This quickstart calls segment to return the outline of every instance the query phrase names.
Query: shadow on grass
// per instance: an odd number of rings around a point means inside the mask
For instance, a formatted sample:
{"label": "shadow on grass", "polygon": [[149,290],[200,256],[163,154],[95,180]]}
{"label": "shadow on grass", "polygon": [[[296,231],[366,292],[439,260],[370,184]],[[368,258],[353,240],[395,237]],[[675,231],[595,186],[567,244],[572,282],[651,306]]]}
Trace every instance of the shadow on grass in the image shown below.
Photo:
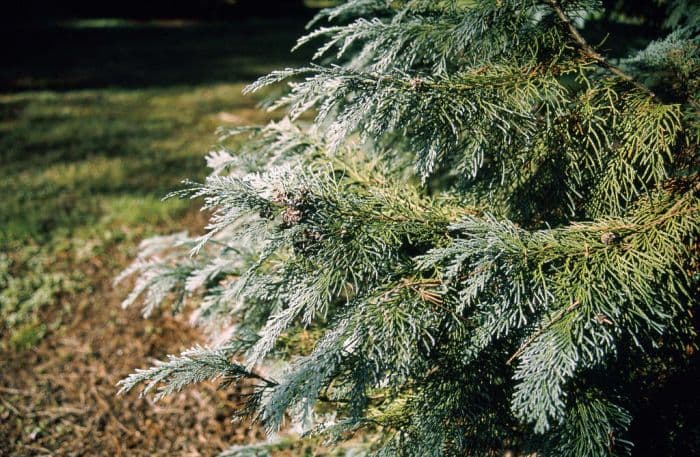
{"label": "shadow on grass", "polygon": [[144,88],[207,84],[226,82],[248,82],[271,69],[271,62],[277,65],[292,64],[296,59],[289,52],[295,41],[303,32],[305,17],[288,19],[267,20],[259,19],[226,24],[175,21],[142,23],[121,20],[77,21],[46,25],[31,25],[4,27],[0,32],[0,40],[13,46],[3,46],[0,56],[3,64],[0,68],[0,92],[32,90],[62,90],[96,88]]}

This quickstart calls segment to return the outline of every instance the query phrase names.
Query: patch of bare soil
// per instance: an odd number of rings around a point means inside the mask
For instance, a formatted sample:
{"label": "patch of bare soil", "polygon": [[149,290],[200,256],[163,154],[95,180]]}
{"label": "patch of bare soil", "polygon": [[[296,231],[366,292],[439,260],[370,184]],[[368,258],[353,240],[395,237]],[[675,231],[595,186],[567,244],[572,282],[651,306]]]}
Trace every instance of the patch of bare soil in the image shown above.
{"label": "patch of bare soil", "polygon": [[177,353],[201,340],[196,330],[189,327],[184,319],[161,315],[145,320],[140,316],[138,307],[123,311],[118,305],[127,292],[126,288],[113,289],[111,281],[119,268],[130,260],[122,253],[122,258],[96,258],[80,266],[93,280],[91,290],[58,306],[71,306],[70,320],[48,336],[39,346],[28,352],[14,353],[0,348],[0,455],[15,456],[46,455],[87,456],[195,456],[214,455],[234,444],[262,438],[262,431],[230,420],[240,394],[234,390],[218,391],[213,383],[201,385],[155,403],[136,394],[117,396],[116,383],[137,368],[145,367],[169,353]]}

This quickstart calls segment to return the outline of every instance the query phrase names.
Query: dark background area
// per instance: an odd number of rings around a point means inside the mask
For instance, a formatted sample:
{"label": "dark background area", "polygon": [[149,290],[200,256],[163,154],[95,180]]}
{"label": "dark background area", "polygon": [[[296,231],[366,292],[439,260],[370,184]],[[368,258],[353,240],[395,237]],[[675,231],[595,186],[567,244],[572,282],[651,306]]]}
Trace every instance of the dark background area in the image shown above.
{"label": "dark background area", "polygon": [[137,19],[170,18],[182,18],[216,20],[242,19],[251,16],[307,15],[308,11],[306,5],[315,3],[301,0],[151,0],[93,1],[75,0],[61,1],[39,0],[7,1],[0,9],[3,23],[19,21],[28,22],[50,19],[113,17]]}
{"label": "dark background area", "polygon": [[[24,0],[7,2],[0,7],[0,22],[8,23],[73,18],[115,17],[136,19],[171,18],[182,18],[216,20],[244,19],[250,16],[278,17],[282,15],[308,15],[308,8],[316,8],[332,4],[334,0],[140,0],[105,1],[107,2],[80,0],[55,1],[49,0]],[[621,13],[634,18],[641,19],[647,24],[658,26],[664,18],[670,0],[601,0],[606,12]]]}
{"label": "dark background area", "polygon": [[321,6],[324,2],[297,0],[236,0],[162,0],[106,2],[27,0],[8,3],[0,8],[0,72],[0,93],[13,93],[30,90],[64,90],[106,88],[144,88],[240,81],[250,82],[261,74],[260,53],[264,52],[268,61],[281,63],[304,56],[303,50],[298,56],[291,57],[289,51],[294,42],[304,31],[304,26],[317,10],[309,5]]}
{"label": "dark background area", "polygon": [[227,22],[205,22],[162,20],[145,22],[129,20],[78,20],[52,25],[26,25],[22,27],[4,28],[0,33],[0,41],[13,44],[4,49],[0,71],[0,92],[14,92],[30,90],[59,90],[106,88],[142,88],[240,81],[250,82],[262,74],[259,52],[264,52],[271,62],[283,63],[291,58],[290,49],[304,30],[305,16],[286,17],[280,18],[260,18]]}

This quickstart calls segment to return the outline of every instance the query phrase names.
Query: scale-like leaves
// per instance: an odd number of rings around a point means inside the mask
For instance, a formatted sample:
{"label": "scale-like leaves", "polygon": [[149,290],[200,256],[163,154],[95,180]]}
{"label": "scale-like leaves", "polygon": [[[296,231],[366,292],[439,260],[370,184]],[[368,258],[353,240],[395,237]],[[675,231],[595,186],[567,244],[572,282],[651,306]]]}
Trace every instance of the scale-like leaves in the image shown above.
{"label": "scale-like leaves", "polygon": [[[639,406],[628,392],[653,379],[661,383],[696,347],[697,242],[700,234],[698,168],[698,48],[691,17],[674,11],[672,21],[683,26],[616,65],[592,47],[578,30],[600,7],[593,0],[444,0],[351,0],[321,13],[314,23],[321,27],[300,40],[300,46],[320,41],[317,65],[275,72],[251,85],[248,91],[287,81],[290,89],[269,106],[286,110],[284,119],[264,126],[221,129],[221,146],[206,157],[213,174],[202,183],[191,183],[173,195],[201,200],[212,215],[205,234],[196,239],[183,234],[143,242],[137,260],[121,277],[138,276],[127,305],[143,297],[147,314],[168,301],[194,308],[192,321],[208,330],[216,349],[196,348],[122,380],[123,391],[142,385],[162,396],[206,379],[249,383],[254,387],[237,414],[261,422],[272,436],[291,427],[335,443],[360,432],[366,436],[360,456],[502,455],[507,452],[559,456],[613,456],[630,454],[629,428]],[[234,447],[226,455],[267,455],[270,445]]]}

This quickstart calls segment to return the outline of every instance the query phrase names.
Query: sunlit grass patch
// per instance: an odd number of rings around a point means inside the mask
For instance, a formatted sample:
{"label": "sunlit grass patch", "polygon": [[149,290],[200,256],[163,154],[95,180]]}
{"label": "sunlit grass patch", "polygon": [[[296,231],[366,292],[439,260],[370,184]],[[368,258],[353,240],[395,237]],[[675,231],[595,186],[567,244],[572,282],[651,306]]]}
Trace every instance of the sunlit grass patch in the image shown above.
{"label": "sunlit grass patch", "polygon": [[191,206],[191,202],[177,199],[169,199],[164,201],[154,196],[138,196],[122,195],[117,197],[105,199],[101,202],[101,206],[103,215],[99,222],[100,226],[111,227],[118,226],[133,227],[141,225],[152,226],[162,223],[172,223],[176,217],[180,216]]}
{"label": "sunlit grass patch", "polygon": [[[134,205],[121,207],[122,213],[113,213],[109,202],[117,196],[123,201],[156,201],[186,178],[195,178],[203,174],[203,155],[216,141],[215,129],[222,123],[221,113],[243,110],[240,123],[263,122],[261,116],[252,114],[256,99],[241,95],[243,84],[221,84],[212,86],[138,90],[77,91],[63,94],[45,92],[0,96],[0,132],[6,133],[0,138],[3,166],[0,170],[0,213],[0,239],[45,238],[59,231],[66,232],[102,221],[142,221],[142,212]],[[179,204],[170,203],[157,210],[152,206],[150,214],[162,216]],[[132,210],[137,212],[135,219],[128,213]]]}
{"label": "sunlit grass patch", "polygon": [[[172,225],[193,203],[179,200],[160,201],[168,192],[179,187],[183,179],[202,177],[205,171],[203,155],[216,141],[215,128],[232,120],[245,124],[265,121],[253,108],[257,99],[241,96],[242,84],[218,84],[195,87],[125,90],[88,90],[63,93],[35,92],[0,96],[0,196],[0,245],[7,265],[2,274],[0,299],[1,337],[17,350],[31,348],[50,330],[37,316],[65,292],[87,284],[89,277],[71,277],[72,263],[105,254],[107,246],[134,237],[133,233],[152,233],[156,227]],[[68,262],[54,261],[59,256],[68,257]]]}

